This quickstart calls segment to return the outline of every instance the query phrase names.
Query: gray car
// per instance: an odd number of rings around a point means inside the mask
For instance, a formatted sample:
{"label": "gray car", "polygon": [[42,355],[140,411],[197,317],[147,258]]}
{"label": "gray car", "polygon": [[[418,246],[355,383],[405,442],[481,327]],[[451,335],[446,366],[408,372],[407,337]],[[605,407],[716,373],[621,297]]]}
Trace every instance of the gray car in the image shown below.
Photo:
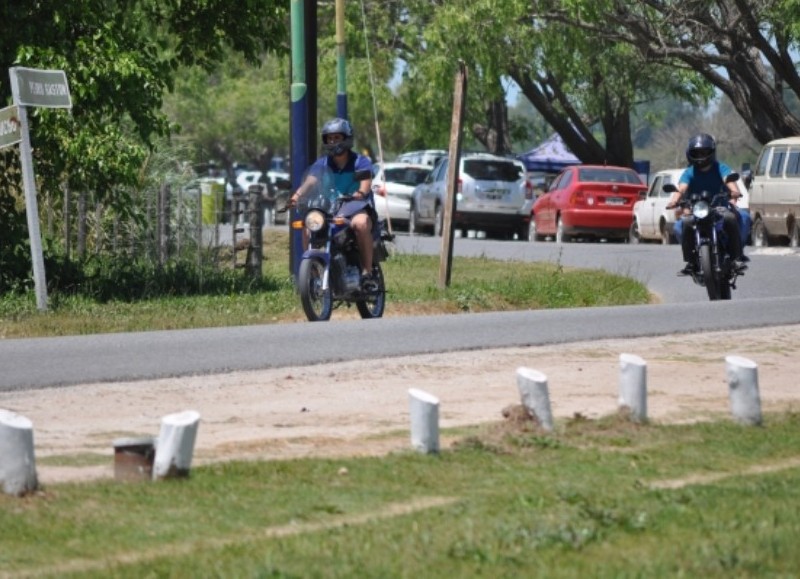
{"label": "gray car", "polygon": [[[457,189],[457,204],[453,219],[453,227],[466,230],[476,230],[511,238],[516,234],[518,239],[527,239],[527,235],[534,196],[532,184],[527,180],[525,166],[518,160],[487,154],[466,154],[461,157]],[[426,180],[414,189],[409,216],[409,232],[413,234],[429,229],[436,235],[442,235],[444,208],[447,190],[448,158],[444,158],[436,166]]]}

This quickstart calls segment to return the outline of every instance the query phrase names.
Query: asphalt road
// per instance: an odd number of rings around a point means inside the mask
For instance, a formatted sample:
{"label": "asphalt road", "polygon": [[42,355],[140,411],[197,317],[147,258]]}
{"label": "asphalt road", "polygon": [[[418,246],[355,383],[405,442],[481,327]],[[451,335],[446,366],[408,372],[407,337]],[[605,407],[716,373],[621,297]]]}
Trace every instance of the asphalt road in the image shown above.
{"label": "asphalt road", "polygon": [[[663,303],[657,305],[394,318],[375,320],[337,320],[335,311],[332,323],[306,323],[32,339],[0,340],[0,390],[6,391],[83,383],[124,381],[293,366],[366,358],[500,347],[537,345],[606,338],[628,338],[800,323],[800,296],[796,295],[796,280],[800,279],[800,257],[793,249],[752,251],[750,268],[730,302],[708,302],[704,289],[674,275],[681,265],[679,247],[654,245],[529,243],[458,239],[455,245],[456,255],[479,255],[512,260],[544,260],[569,266],[596,267],[638,278],[660,295]],[[442,242],[437,238],[398,236],[397,247],[402,252],[438,253]]]}

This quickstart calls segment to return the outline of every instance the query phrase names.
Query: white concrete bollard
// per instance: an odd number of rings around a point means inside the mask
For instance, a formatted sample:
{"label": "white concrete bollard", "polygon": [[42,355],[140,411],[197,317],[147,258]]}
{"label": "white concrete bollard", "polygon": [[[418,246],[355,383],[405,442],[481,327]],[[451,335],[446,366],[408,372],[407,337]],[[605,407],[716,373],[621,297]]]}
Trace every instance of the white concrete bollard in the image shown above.
{"label": "white concrete bollard", "polygon": [[412,388],[408,390],[409,395],[411,432],[411,444],[414,449],[422,453],[430,454],[439,452],[439,399],[424,391]]}
{"label": "white concrete bollard", "polygon": [[647,367],[646,362],[639,356],[624,353],[620,355],[619,406],[630,409],[630,419],[635,422],[645,422],[647,418],[647,379],[646,375]]}
{"label": "white concrete bollard", "polygon": [[523,367],[517,368],[517,382],[518,388],[521,398],[522,404],[527,410],[538,422],[541,427],[548,431],[553,431],[553,421],[549,397],[547,379],[546,375],[539,371]]}
{"label": "white concrete bollard", "polygon": [[730,355],[725,358],[727,379],[729,387],[729,396],[732,415],[740,423],[751,425],[760,425],[762,420],[759,389],[758,385],[757,366],[753,361],[739,356]]}
{"label": "white concrete bollard", "polygon": [[0,409],[0,485],[6,494],[20,496],[37,489],[38,485],[35,462],[32,422],[28,418],[8,410]]}
{"label": "white concrete bollard", "polygon": [[162,418],[160,433],[156,443],[156,449],[152,474],[153,480],[177,477],[188,477],[200,418],[199,412],[191,410],[167,415]]}

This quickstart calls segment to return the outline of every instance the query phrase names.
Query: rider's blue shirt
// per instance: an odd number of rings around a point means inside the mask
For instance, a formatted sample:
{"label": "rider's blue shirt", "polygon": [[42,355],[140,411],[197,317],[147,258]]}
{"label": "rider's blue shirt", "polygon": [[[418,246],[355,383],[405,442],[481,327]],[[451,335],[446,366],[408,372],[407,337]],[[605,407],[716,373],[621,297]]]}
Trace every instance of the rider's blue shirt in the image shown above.
{"label": "rider's blue shirt", "polygon": [[312,169],[322,169],[327,166],[330,170],[333,176],[335,189],[341,195],[352,195],[357,191],[360,184],[354,177],[355,173],[359,171],[368,171],[371,178],[372,170],[372,164],[368,157],[354,152],[350,150],[347,162],[344,167],[340,169],[336,164],[333,157],[325,156],[318,158],[312,166]]}
{"label": "rider's blue shirt", "polygon": [[733,171],[730,167],[723,163],[715,160],[711,167],[706,171],[695,170],[694,166],[690,166],[684,171],[679,180],[681,184],[685,183],[689,186],[687,192],[688,194],[699,193],[703,191],[715,192],[720,192],[724,186],[724,179]]}

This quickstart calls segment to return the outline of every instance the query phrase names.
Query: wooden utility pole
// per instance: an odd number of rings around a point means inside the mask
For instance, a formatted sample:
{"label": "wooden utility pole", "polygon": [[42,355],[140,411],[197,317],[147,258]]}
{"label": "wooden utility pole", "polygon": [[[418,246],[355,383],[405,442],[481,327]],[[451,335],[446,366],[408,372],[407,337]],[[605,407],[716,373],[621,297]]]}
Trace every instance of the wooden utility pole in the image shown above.
{"label": "wooden utility pole", "polygon": [[449,147],[449,162],[447,174],[447,193],[444,208],[442,238],[442,247],[439,276],[439,288],[444,289],[450,285],[454,236],[452,223],[457,203],[457,186],[459,178],[459,163],[461,155],[462,133],[467,85],[467,70],[464,62],[459,60],[459,68],[455,77],[455,83],[453,109]]}

